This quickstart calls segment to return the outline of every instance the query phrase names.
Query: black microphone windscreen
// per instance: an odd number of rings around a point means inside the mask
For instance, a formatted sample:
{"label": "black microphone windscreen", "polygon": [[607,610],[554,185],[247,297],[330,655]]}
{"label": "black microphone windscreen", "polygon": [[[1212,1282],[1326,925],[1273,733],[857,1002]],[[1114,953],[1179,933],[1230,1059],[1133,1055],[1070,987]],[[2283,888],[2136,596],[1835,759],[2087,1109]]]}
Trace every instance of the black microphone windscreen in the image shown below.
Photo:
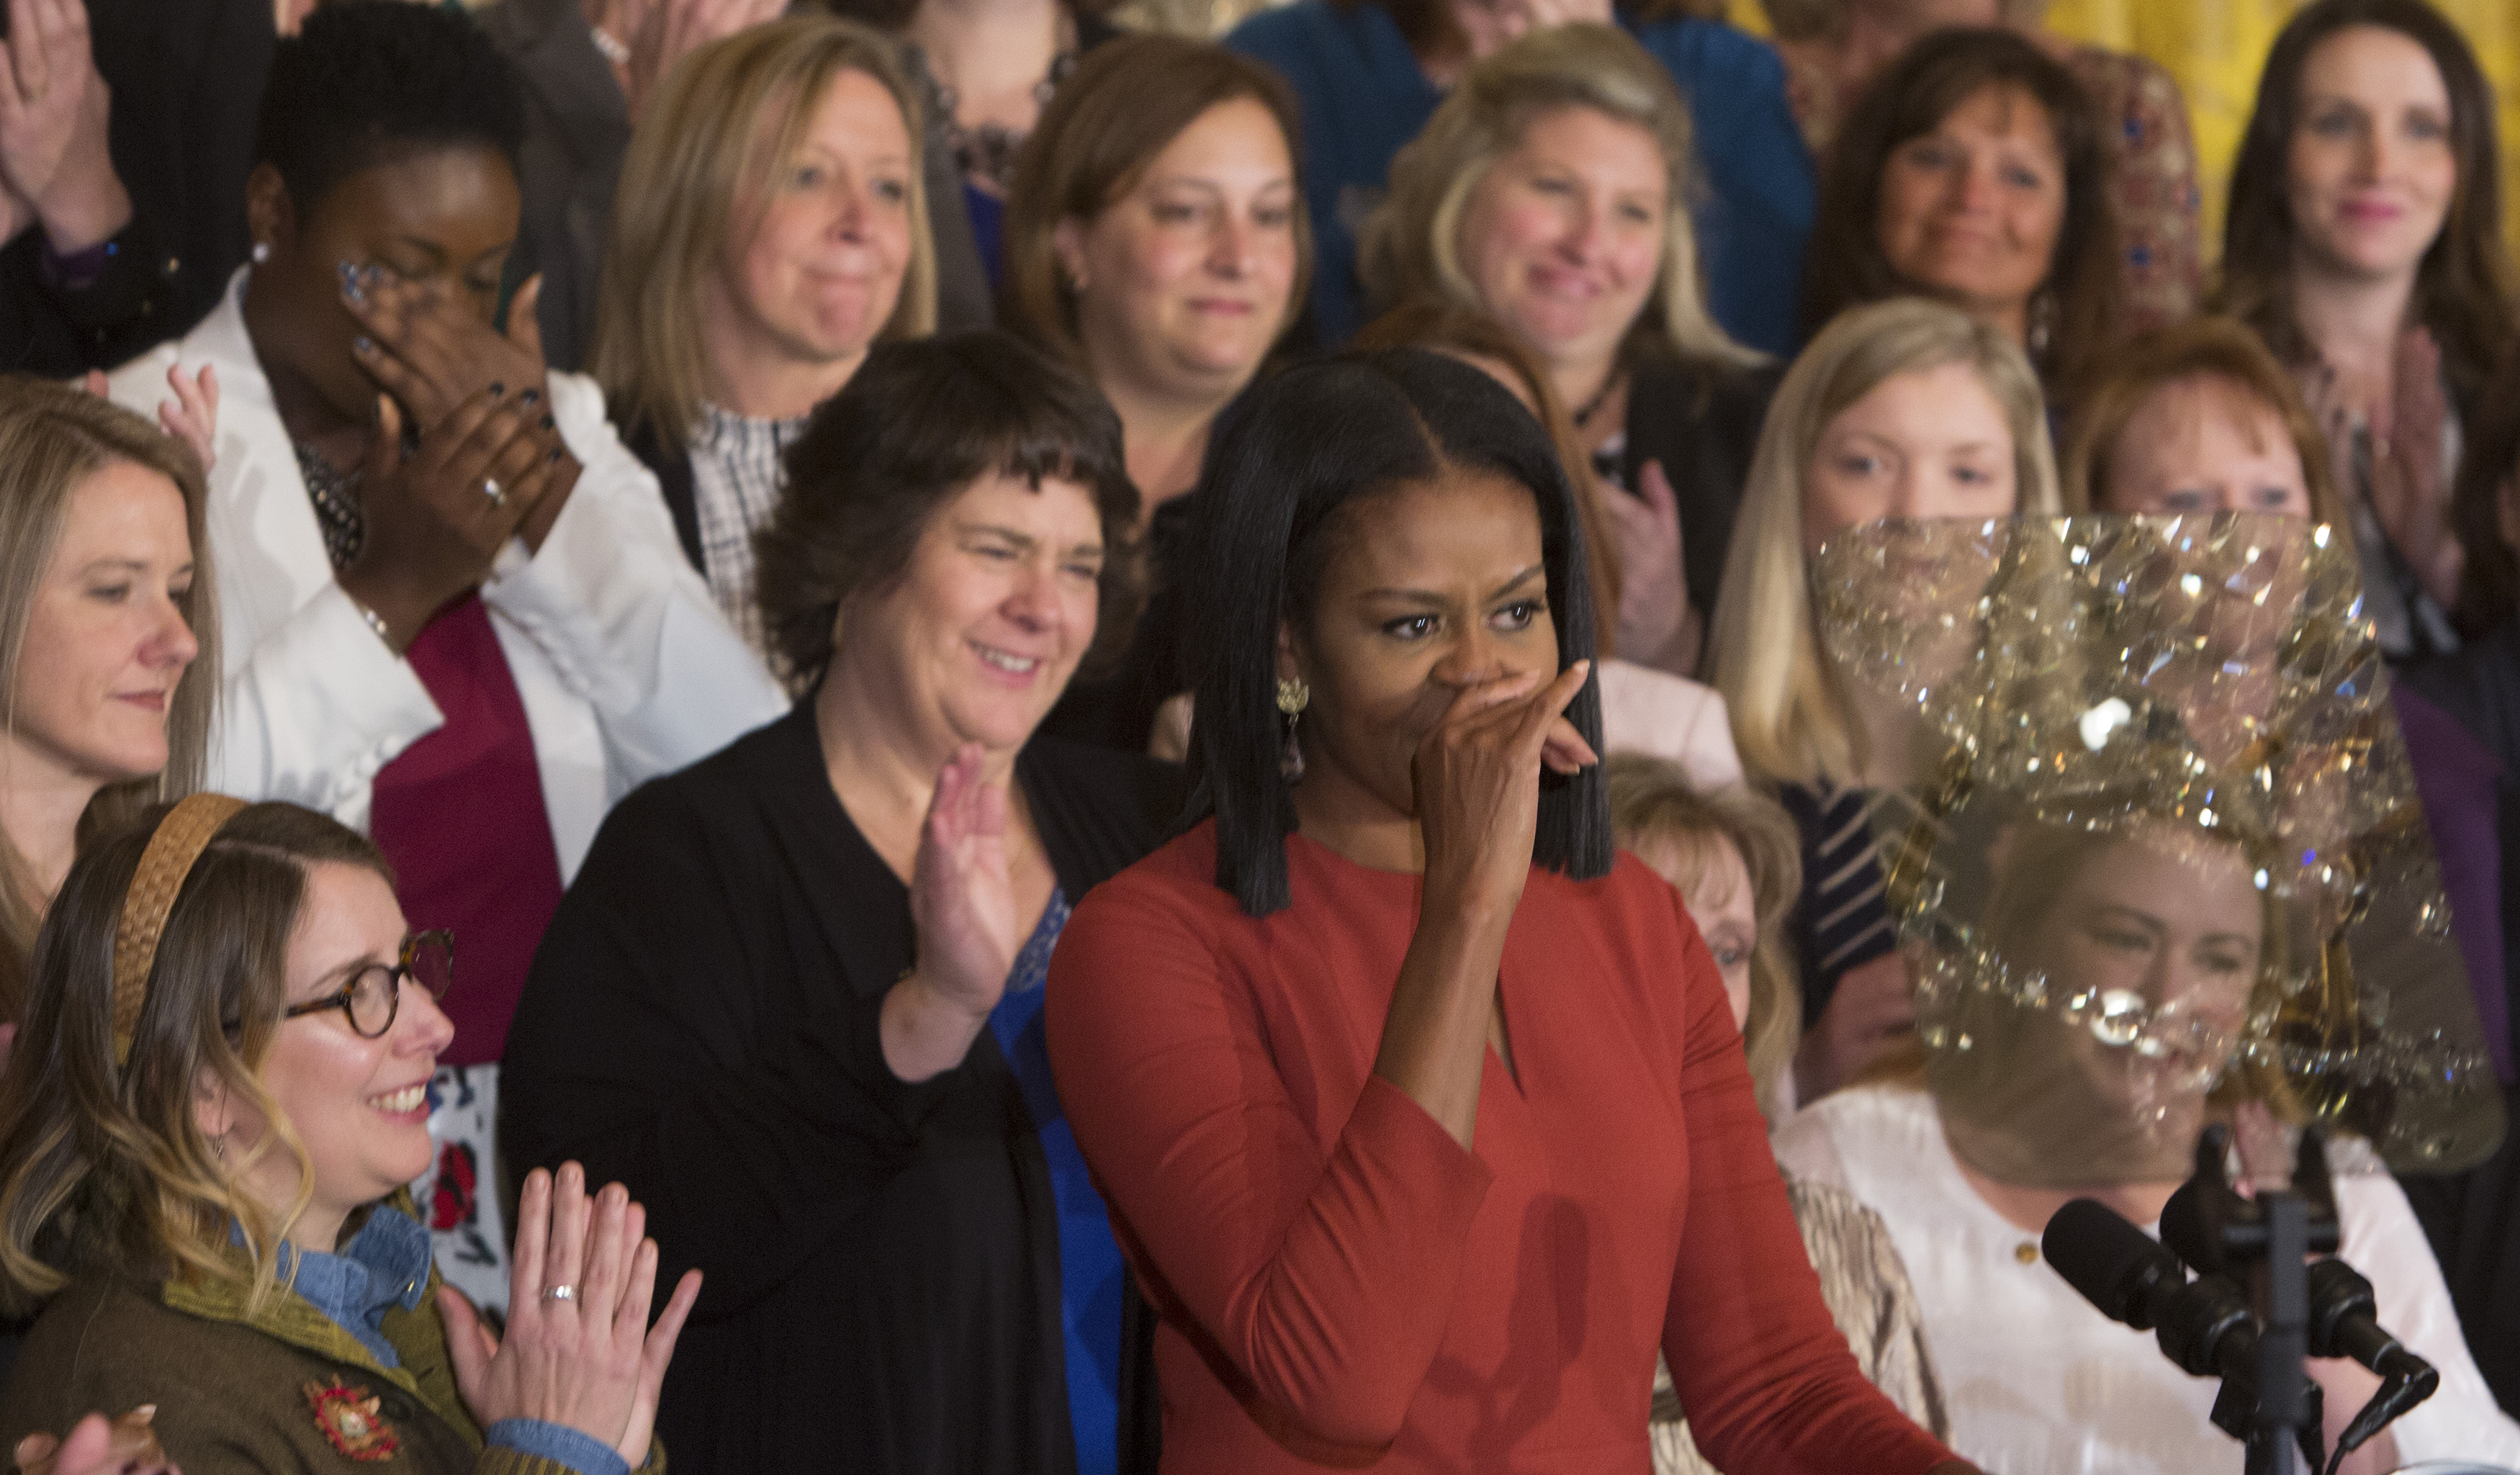
{"label": "black microphone windscreen", "polygon": [[2159,1260],[2168,1258],[2160,1246],[2121,1216],[2095,1200],[2081,1197],[2065,1204],[2049,1221],[2043,1234],[2043,1250],[2050,1265],[2089,1301],[2113,1319],[2148,1329],[2152,1320],[2139,1298]]}
{"label": "black microphone windscreen", "polygon": [[2199,1208],[2196,1183],[2192,1179],[2176,1190],[2164,1207],[2160,1221],[2161,1241],[2192,1270],[2201,1274],[2215,1273],[2220,1267],[2218,1248],[2208,1233]]}

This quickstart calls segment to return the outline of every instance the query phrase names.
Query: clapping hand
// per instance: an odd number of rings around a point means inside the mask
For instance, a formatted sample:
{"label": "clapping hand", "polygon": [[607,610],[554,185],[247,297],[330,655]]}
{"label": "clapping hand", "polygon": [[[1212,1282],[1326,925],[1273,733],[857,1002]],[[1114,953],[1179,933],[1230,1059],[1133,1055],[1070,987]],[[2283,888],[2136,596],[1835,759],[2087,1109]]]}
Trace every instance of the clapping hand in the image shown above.
{"label": "clapping hand", "polygon": [[58,251],[83,250],[112,238],[130,220],[131,201],[113,167],[109,147],[110,89],[94,67],[86,9],[81,0],[8,0],[9,35],[0,44],[0,192],[10,199],[0,209],[0,230],[10,234],[39,220]]}
{"label": "clapping hand", "polygon": [[181,1475],[151,1430],[156,1406],[144,1404],[110,1423],[102,1412],[92,1412],[76,1424],[65,1440],[41,1432],[25,1436],[14,1451],[16,1467],[23,1475]]}
{"label": "clapping hand", "polygon": [[939,774],[914,864],[911,904],[918,940],[918,976],[931,992],[977,1016],[985,1016],[997,1004],[1021,942],[1007,847],[1008,794],[983,777],[983,751],[978,744],[966,744]]}
{"label": "clapping hand", "polygon": [[[161,428],[169,435],[183,440],[194,453],[206,476],[214,462],[214,446],[219,391],[213,369],[205,363],[189,382],[180,367],[169,366],[166,380],[177,398],[160,402],[158,412]],[[80,382],[85,391],[101,399],[110,397],[109,380],[101,370],[90,370]]]}
{"label": "clapping hand", "polygon": [[884,1000],[881,1029],[887,1066],[904,1081],[922,1081],[958,1065],[1000,999],[1022,939],[1008,849],[1009,802],[1007,791],[984,777],[985,752],[978,744],[965,744],[941,771],[922,826],[912,872],[911,907],[916,935],[916,963]]}
{"label": "clapping hand", "polygon": [[571,1161],[556,1177],[538,1168],[527,1176],[520,1198],[506,1337],[494,1337],[463,1295],[445,1287],[438,1292],[459,1392],[482,1428],[507,1418],[535,1419],[575,1429],[609,1446],[635,1470],[647,1459],[662,1379],[701,1283],[699,1271],[686,1272],[652,1329],[648,1322],[659,1259],[657,1244],[644,1237],[644,1210],[617,1183],[589,1197],[582,1169]]}
{"label": "clapping hand", "polygon": [[1629,660],[1683,676],[1694,670],[1699,643],[1699,623],[1688,596],[1682,527],[1676,496],[1658,461],[1644,464],[1637,497],[1606,488],[1602,499],[1618,541],[1622,584],[1616,617],[1616,651]]}
{"label": "clapping hand", "polygon": [[615,67],[633,124],[641,119],[659,83],[685,55],[704,44],[778,18],[786,9],[787,0],[615,0],[604,22],[608,31],[629,48],[629,59]]}

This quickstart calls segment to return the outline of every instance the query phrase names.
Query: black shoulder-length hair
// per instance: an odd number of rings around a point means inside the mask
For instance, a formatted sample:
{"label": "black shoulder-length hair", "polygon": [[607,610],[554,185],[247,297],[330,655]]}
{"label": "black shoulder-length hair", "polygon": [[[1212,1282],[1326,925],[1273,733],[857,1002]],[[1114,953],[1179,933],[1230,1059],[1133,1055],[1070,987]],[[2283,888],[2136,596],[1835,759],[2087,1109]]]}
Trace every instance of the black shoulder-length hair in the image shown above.
{"label": "black shoulder-length hair", "polygon": [[[1530,490],[1541,521],[1546,587],[1558,642],[1559,668],[1594,654],[1595,615],[1576,502],[1552,442],[1520,402],[1484,372],[1449,357],[1420,349],[1395,349],[1292,369],[1254,387],[1211,460],[1195,536],[1191,643],[1196,719],[1190,751],[1188,823],[1213,816],[1217,824],[1217,883],[1251,916],[1265,916],[1289,905],[1283,839],[1297,826],[1290,788],[1281,776],[1282,721],[1275,701],[1280,630],[1308,624],[1323,569],[1353,522],[1338,513],[1354,499],[1434,478],[1448,469],[1474,469],[1504,476]],[[1598,766],[1570,778],[1543,771],[1534,861],[1581,880],[1601,876],[1611,866],[1611,828]],[[1595,750],[1601,748],[1598,682],[1592,679],[1579,693],[1567,715]]]}

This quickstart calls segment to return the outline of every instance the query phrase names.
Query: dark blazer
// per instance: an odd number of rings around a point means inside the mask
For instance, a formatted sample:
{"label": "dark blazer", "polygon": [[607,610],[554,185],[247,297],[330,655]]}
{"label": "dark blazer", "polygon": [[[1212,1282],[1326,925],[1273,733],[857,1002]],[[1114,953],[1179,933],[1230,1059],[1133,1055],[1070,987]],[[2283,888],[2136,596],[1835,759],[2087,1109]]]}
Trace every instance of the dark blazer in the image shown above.
{"label": "dark blazer", "polygon": [[[2480,1369],[2505,1410],[2520,1412],[2520,1339],[2507,1331],[2520,1323],[2520,1132],[2510,1132],[2492,1160],[2456,1176],[2406,1175],[2400,1181],[2436,1253]],[[2495,785],[2495,829],[2503,975],[2500,980],[2471,979],[2471,988],[2503,987],[2503,1015],[2510,1029],[2510,1059],[2520,1059],[2520,614],[2493,631],[2404,674],[2406,683],[2455,718],[2500,767]],[[2520,1124],[2520,1090],[2507,1077],[2503,1085],[2506,1119]],[[2446,817],[2436,827],[2453,830],[2462,817]]]}
{"label": "dark blazer", "polygon": [[1689,601],[1710,629],[1734,520],[1768,409],[1784,372],[1781,365],[1745,369],[1659,353],[1632,367],[1621,483],[1632,490],[1641,486],[1644,464],[1659,460],[1674,491],[1681,522]]}
{"label": "dark blazer", "polygon": [[[992,1032],[983,1029],[962,1066],[915,1087],[884,1065],[878,1024],[883,998],[915,957],[907,891],[856,829],[829,784],[810,701],[696,766],[637,789],[608,820],[546,935],[511,1033],[502,1074],[503,1146],[518,1170],[577,1158],[596,1182],[619,1179],[646,1204],[665,1284],[695,1265],[708,1277],[663,1392],[660,1431],[680,1471],[988,1471],[1070,1475],[1075,1454],[1065,1379],[1056,1208],[1047,1161],[1017,1083]],[[1070,902],[1152,848],[1178,812],[1177,772],[1150,760],[1038,738],[1017,758],[1016,779]],[[1131,1438],[1155,1426],[1150,1385],[1131,1374],[1150,1346],[1148,1322],[1123,1327],[1122,1468],[1151,1468],[1152,1452]]]}
{"label": "dark blazer", "polygon": [[90,34],[97,68],[112,90],[110,152],[135,210],[104,273],[78,290],[46,279],[39,225],[0,247],[0,368],[65,378],[91,368],[111,368],[194,327],[214,307],[250,248],[244,204],[261,93],[277,41],[270,0],[89,0]]}

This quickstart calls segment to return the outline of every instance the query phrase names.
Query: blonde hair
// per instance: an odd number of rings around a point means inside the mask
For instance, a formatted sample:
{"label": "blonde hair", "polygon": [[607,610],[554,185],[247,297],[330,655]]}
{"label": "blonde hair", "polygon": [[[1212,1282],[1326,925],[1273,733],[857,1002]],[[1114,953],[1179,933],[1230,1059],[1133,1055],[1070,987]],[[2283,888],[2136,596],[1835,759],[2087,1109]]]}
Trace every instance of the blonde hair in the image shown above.
{"label": "blonde hair", "polygon": [[[76,388],[23,376],[0,376],[0,731],[15,735],[20,668],[33,605],[59,543],[76,488],[94,474],[115,464],[133,465],[163,475],[181,493],[195,568],[192,590],[178,603],[200,649],[171,695],[166,716],[168,763],[158,775],[105,786],[91,799],[77,826],[80,846],[124,825],[148,803],[187,795],[201,784],[220,668],[210,555],[204,524],[204,470],[188,447],[127,410]],[[24,859],[5,834],[0,834],[0,1022],[17,1020],[40,914]]]}
{"label": "blonde hair", "polygon": [[1803,485],[1820,439],[1834,418],[1889,379],[1956,363],[1967,365],[2004,413],[2013,438],[2017,514],[2048,516],[2059,512],[2057,479],[2038,376],[2019,346],[2002,333],[1946,304],[1909,296],[1853,308],[1832,321],[1791,366],[1770,407],[1736,517],[1712,627],[1713,677],[1730,705],[1736,747],[1749,773],[1767,781],[1819,784],[1851,781],[1862,757],[1845,700],[1818,647],[1804,547]]}
{"label": "blonde hair", "polygon": [[1755,1093],[1772,1119],[1778,1114],[1777,1089],[1801,1038],[1802,994],[1784,936],[1784,923],[1803,889],[1800,838],[1791,817],[1774,800],[1743,787],[1698,790],[1676,763],[1642,753],[1615,753],[1604,760],[1604,779],[1617,844],[1632,851],[1656,840],[1673,846],[1685,872],[1673,880],[1684,892],[1705,877],[1714,842],[1730,843],[1742,860],[1751,891],[1755,938],[1750,963],[1749,1002],[1741,1032]]}
{"label": "blonde hair", "polygon": [[1534,119],[1564,109],[1585,108],[1643,129],[1653,137],[1666,165],[1667,202],[1662,259],[1656,285],[1622,345],[1629,352],[1658,349],[1738,365],[1765,363],[1763,356],[1733,341],[1713,320],[1705,307],[1689,205],[1695,187],[1689,115],[1663,66],[1615,26],[1581,23],[1533,32],[1476,64],[1390,165],[1388,197],[1366,224],[1359,249],[1359,270],[1370,294],[1382,306],[1434,296],[1476,311],[1485,308],[1460,258],[1460,233],[1468,201],[1498,160],[1520,145]]}
{"label": "blonde hair", "polygon": [[[328,817],[289,803],[249,804],[225,823],[186,875],[166,915],[124,1066],[114,1065],[114,948],[127,895],[163,809],[79,858],[40,934],[24,1022],[0,1091],[0,1301],[26,1312],[76,1277],[233,1279],[230,1226],[240,1232],[252,1304],[276,1284],[279,1244],[312,1199],[314,1166],[289,1119],[258,1079],[287,1004],[287,959],[314,864],[341,862],[392,878],[374,844]],[[250,1108],[271,1128],[260,1141],[230,1160],[203,1135],[196,1111],[205,1081]],[[294,1159],[298,1184],[288,1206],[266,1206],[244,1184],[254,1165],[271,1153]]]}
{"label": "blonde hair", "polygon": [[2302,463],[2312,520],[2342,526],[2344,514],[2323,436],[2295,380],[2253,331],[2229,318],[2201,317],[2146,334],[2111,352],[2107,369],[2090,380],[2078,404],[2063,469],[2063,506],[2070,514],[2100,511],[2113,474],[2117,443],[2139,409],[2157,393],[2182,381],[2197,380],[2260,406],[2280,424]]}
{"label": "blonde hair", "polygon": [[910,255],[896,304],[877,340],[924,335],[935,325],[936,274],[921,162],[922,112],[892,41],[860,23],[823,16],[795,15],[706,44],[687,56],[667,76],[631,140],[614,198],[604,252],[590,370],[624,427],[643,421],[663,445],[683,445],[706,396],[707,356],[700,330],[702,286],[726,262],[733,242],[758,223],[738,213],[798,148],[816,107],[840,72],[858,71],[882,84],[899,108],[911,148],[907,174]]}

